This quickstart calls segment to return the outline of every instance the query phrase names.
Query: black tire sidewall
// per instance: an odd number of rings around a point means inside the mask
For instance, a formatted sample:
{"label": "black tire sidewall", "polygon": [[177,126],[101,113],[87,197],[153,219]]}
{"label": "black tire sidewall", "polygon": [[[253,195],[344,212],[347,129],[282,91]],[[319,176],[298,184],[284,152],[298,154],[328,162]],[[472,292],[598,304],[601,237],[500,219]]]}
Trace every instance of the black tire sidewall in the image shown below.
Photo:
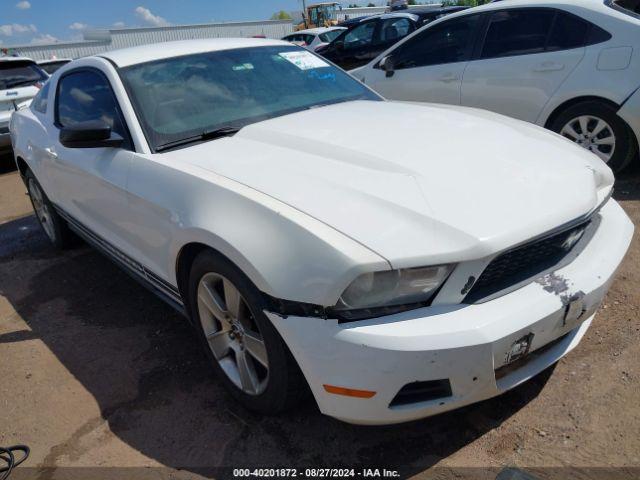
{"label": "black tire sidewall", "polygon": [[[294,367],[291,363],[290,353],[274,326],[264,313],[265,302],[262,294],[244,274],[227,259],[213,251],[207,250],[198,255],[193,264],[190,273],[188,290],[189,294],[188,299],[192,322],[197,332],[201,343],[217,376],[233,396],[248,409],[265,414],[273,414],[282,411],[290,405],[292,399],[288,397],[292,387],[291,382],[296,381],[297,377]],[[219,365],[208,344],[199,317],[197,293],[199,283],[203,276],[209,273],[218,273],[233,283],[246,301],[259,328],[267,349],[269,368],[269,374],[267,386],[264,392],[258,395],[249,395],[240,390],[227,376]]]}
{"label": "black tire sidewall", "polygon": [[608,123],[611,127],[615,136],[616,143],[614,154],[611,159],[607,164],[616,174],[626,167],[632,158],[635,152],[635,145],[629,128],[626,124],[617,114],[615,109],[604,102],[594,101],[585,101],[572,106],[561,113],[552,123],[550,128],[558,134],[568,122],[582,115],[588,115],[600,118]]}

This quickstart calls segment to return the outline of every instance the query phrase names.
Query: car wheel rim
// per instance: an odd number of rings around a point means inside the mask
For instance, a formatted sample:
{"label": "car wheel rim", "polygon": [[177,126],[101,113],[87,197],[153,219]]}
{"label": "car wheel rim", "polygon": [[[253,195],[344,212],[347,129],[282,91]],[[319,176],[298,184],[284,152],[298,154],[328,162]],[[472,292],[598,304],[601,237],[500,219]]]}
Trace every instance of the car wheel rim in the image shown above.
{"label": "car wheel rim", "polygon": [[55,241],[55,232],[52,221],[52,216],[48,206],[45,201],[43,194],[36,182],[31,178],[29,181],[29,193],[33,203],[35,213],[40,223],[50,240]]}
{"label": "car wheel rim", "polygon": [[575,118],[568,122],[562,129],[560,133],[565,137],[573,141],[584,148],[589,150],[597,155],[605,162],[609,162],[614,154],[616,142],[614,131],[608,123],[602,119],[591,115],[584,115]]}
{"label": "car wheel rim", "polygon": [[251,395],[259,395],[266,389],[269,375],[269,363],[265,344],[259,328],[247,303],[233,283],[218,273],[207,273],[200,281],[198,287],[198,303],[199,317],[204,334],[211,352],[223,371],[233,384],[245,393]]}

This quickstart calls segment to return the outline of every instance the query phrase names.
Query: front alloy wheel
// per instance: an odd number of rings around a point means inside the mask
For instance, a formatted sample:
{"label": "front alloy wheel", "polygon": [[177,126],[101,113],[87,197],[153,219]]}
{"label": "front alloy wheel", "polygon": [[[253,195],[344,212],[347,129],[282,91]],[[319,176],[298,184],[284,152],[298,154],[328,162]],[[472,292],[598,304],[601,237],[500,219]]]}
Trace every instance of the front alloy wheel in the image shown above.
{"label": "front alloy wheel", "polygon": [[200,323],[212,353],[222,370],[234,385],[248,395],[258,395],[265,391],[269,375],[269,362],[265,344],[257,324],[245,300],[233,283],[218,273],[207,273],[200,281],[198,288],[198,306]]}
{"label": "front alloy wheel", "polygon": [[198,254],[190,268],[188,291],[188,308],[191,318],[214,371],[221,382],[233,397],[247,408],[262,413],[271,414],[281,412],[293,406],[308,393],[308,387],[299,368],[279,333],[264,312],[269,308],[264,294],[258,290],[248,277],[227,259],[215,251],[207,249]]}

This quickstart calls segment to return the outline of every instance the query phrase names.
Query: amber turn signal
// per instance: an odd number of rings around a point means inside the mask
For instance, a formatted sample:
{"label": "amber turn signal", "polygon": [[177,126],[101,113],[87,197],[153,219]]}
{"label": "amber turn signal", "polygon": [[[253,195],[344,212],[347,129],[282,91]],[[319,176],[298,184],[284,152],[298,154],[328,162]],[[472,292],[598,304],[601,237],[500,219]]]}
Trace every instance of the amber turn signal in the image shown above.
{"label": "amber turn signal", "polygon": [[333,394],[346,396],[358,398],[371,398],[377,393],[373,391],[360,390],[341,387],[329,385],[324,384],[323,386],[326,391]]}

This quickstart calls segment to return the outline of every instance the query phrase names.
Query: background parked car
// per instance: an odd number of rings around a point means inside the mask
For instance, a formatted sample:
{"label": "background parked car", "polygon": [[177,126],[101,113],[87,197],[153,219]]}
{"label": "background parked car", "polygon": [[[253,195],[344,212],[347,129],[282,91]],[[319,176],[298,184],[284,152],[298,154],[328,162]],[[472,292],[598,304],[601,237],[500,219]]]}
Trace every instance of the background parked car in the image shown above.
{"label": "background parked car", "polygon": [[363,18],[356,23],[352,23],[349,28],[341,34],[330,44],[315,51],[345,69],[357,68],[364,65],[397,42],[425,24],[440,16],[446,15],[451,12],[458,11],[461,7],[451,7],[449,8],[434,8],[416,9],[417,12],[390,13],[370,16]]}
{"label": "background parked car", "polygon": [[463,12],[433,23],[387,51],[365,67],[351,73],[389,99],[446,103],[487,109],[550,128],[595,153],[615,171],[623,169],[636,156],[640,134],[640,16],[613,3],[596,0],[570,0],[548,1],[514,0],[494,3]]}
{"label": "background parked car", "polygon": [[342,32],[346,30],[346,27],[320,27],[322,28],[317,28],[302,30],[286,36],[281,39],[309,49],[313,51],[330,43],[339,36]]}
{"label": "background parked car", "polygon": [[4,153],[10,150],[11,146],[9,131],[9,124],[12,113],[23,105],[28,105],[43,83],[47,80],[48,76],[33,60],[27,58],[9,57],[0,57],[0,153]]}
{"label": "background parked car", "polygon": [[48,74],[51,75],[60,68],[70,62],[73,59],[67,58],[62,59],[54,59],[42,60],[37,62],[40,67]]}

